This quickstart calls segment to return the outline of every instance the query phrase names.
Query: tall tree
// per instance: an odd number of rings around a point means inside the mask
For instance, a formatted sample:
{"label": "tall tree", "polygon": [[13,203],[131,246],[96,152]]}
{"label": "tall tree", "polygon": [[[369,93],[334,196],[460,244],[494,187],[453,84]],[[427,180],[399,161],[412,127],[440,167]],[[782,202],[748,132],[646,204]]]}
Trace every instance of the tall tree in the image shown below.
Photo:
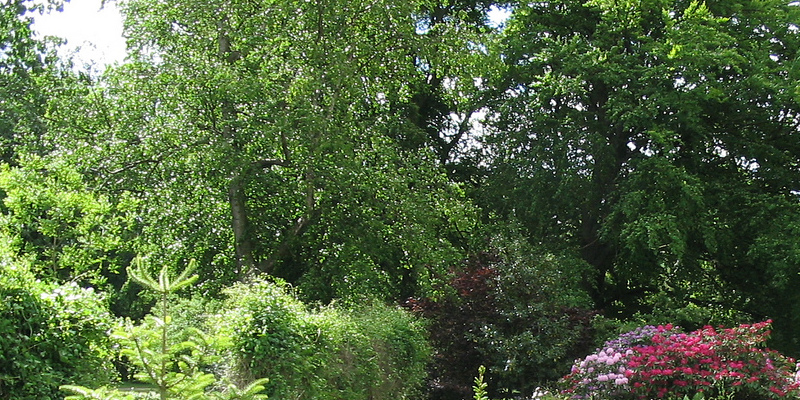
{"label": "tall tree", "polygon": [[18,150],[24,146],[36,151],[37,139],[44,132],[44,124],[41,118],[46,100],[46,95],[37,81],[49,73],[48,68],[55,61],[53,53],[48,51],[45,42],[35,38],[32,26],[34,16],[60,7],[61,1],[4,0],[0,9],[0,100],[0,162],[15,162]]}
{"label": "tall tree", "polygon": [[416,34],[413,16],[419,5],[413,2],[274,1],[236,1],[218,5],[190,0],[166,3],[146,0],[123,1],[132,62],[106,74],[103,84],[50,108],[55,120],[67,121],[53,141],[105,190],[131,190],[145,199],[143,243],[152,252],[202,259],[228,282],[258,273],[275,274],[319,288],[335,288],[321,297],[336,297],[358,285],[374,292],[395,295],[425,273],[425,265],[436,265],[458,254],[459,236],[470,210],[460,205],[459,189],[446,181],[425,151],[397,150],[386,134],[402,127],[395,104],[408,96],[407,77],[414,72],[413,54],[423,45]]}
{"label": "tall tree", "polygon": [[505,33],[507,70],[504,95],[493,110],[494,133],[485,137],[485,148],[493,155],[480,199],[494,214],[520,220],[527,228],[530,240],[570,248],[595,269],[585,282],[599,308],[628,317],[638,310],[653,311],[647,299],[664,292],[682,305],[734,307],[756,315],[774,315],[783,329],[796,324],[782,302],[769,293],[782,293],[792,298],[791,285],[797,282],[797,239],[791,237],[800,215],[798,169],[800,165],[798,73],[800,7],[785,1],[562,0],[519,5]]}

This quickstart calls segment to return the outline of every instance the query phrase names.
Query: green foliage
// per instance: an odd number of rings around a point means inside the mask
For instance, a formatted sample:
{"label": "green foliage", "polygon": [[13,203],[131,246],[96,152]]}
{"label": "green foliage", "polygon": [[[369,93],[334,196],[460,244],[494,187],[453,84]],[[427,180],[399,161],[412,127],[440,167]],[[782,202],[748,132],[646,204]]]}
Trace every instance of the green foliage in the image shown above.
{"label": "green foliage", "polygon": [[593,335],[591,302],[579,286],[581,272],[587,267],[578,258],[565,255],[548,254],[518,239],[499,236],[490,243],[492,250],[475,255],[462,264],[454,267],[450,286],[454,294],[438,299],[409,300],[409,306],[430,320],[431,339],[437,355],[433,370],[439,385],[435,390],[442,398],[467,395],[472,381],[474,365],[486,365],[490,393],[512,395],[533,393],[538,385],[559,378],[574,358],[593,346]]}
{"label": "green foliage", "polygon": [[[478,375],[474,378],[473,393],[473,400],[491,400],[488,391],[488,385],[485,380],[486,367],[482,365],[478,369]],[[570,397],[551,393],[550,391],[539,388],[538,387],[530,398],[532,400],[566,400]]]}
{"label": "green foliage", "polygon": [[38,139],[45,131],[44,113],[48,94],[41,81],[56,81],[60,75],[51,69],[56,60],[54,52],[48,48],[46,41],[36,38],[32,26],[33,18],[36,13],[42,14],[60,8],[63,2],[58,0],[11,0],[4,2],[0,15],[0,99],[4,99],[0,104],[0,163],[15,163],[16,159],[23,150],[40,151]]}
{"label": "green foliage", "polygon": [[[178,335],[171,335],[168,301],[170,295],[192,284],[198,279],[198,275],[191,275],[195,269],[194,260],[175,277],[171,276],[168,266],[163,266],[157,277],[147,272],[141,258],[135,258],[133,267],[128,272],[130,277],[150,290],[159,294],[161,316],[147,315],[143,321],[136,325],[129,321],[112,336],[121,348],[120,354],[132,363],[136,370],[134,377],[139,381],[153,385],[154,391],[160,400],[172,399],[199,400],[249,400],[266,399],[265,395],[259,395],[268,379],[261,379],[250,383],[241,389],[234,385],[228,385],[220,390],[208,392],[217,382],[216,376],[201,369],[213,362],[208,358],[214,355],[213,345],[201,330],[190,327],[183,328]],[[75,385],[63,385],[62,390],[77,393],[67,398],[71,400],[92,399],[130,399],[132,395],[104,387],[95,390]]]}
{"label": "green foliage", "polygon": [[114,333],[114,339],[121,345],[121,355],[130,361],[137,371],[134,375],[135,380],[153,384],[157,390],[161,399],[174,398],[189,398],[193,395],[204,392],[206,388],[217,381],[214,376],[200,370],[199,366],[207,363],[205,356],[210,346],[205,336],[199,331],[190,331],[179,341],[167,336],[165,332],[169,322],[148,314],[143,321],[135,326],[129,323],[122,329]]}
{"label": "green foliage", "polygon": [[126,193],[117,194],[114,198],[98,193],[86,185],[84,178],[74,167],[58,159],[53,161],[33,156],[20,158],[18,168],[0,164],[0,193],[4,193],[0,216],[6,234],[13,238],[12,244],[16,252],[32,259],[32,269],[38,277],[54,281],[74,281],[91,283],[95,287],[104,288],[110,278],[118,281],[119,267],[125,262],[124,253],[129,249],[126,240],[131,237],[134,223],[132,214],[137,207],[136,201]]}
{"label": "green foliage", "polygon": [[800,105],[796,96],[800,34],[796,28],[800,8],[785,1],[654,1],[570,0],[555,2],[531,2],[517,6],[502,35],[505,76],[489,120],[491,135],[484,135],[481,146],[487,154],[484,181],[473,193],[488,219],[520,221],[529,240],[557,253],[564,249],[579,254],[591,267],[583,281],[597,307],[613,318],[629,319],[637,315],[665,313],[664,308],[675,308],[675,316],[689,320],[733,318],[738,314],[774,317],[783,349],[795,352],[799,343],[789,337],[798,325],[796,292],[784,288],[797,284],[796,222],[800,213],[795,166],[799,160],[797,119]]}
{"label": "green foliage", "polygon": [[[187,293],[183,293],[183,297],[173,294],[169,295],[166,303],[167,311],[170,316],[168,327],[167,336],[178,341],[186,340],[191,333],[198,330],[208,333],[214,330],[208,327],[214,326],[212,322],[217,315],[221,312],[222,300],[205,296],[201,294],[196,294],[191,297],[185,297]],[[164,303],[159,301],[152,307],[151,312],[154,315],[164,315]],[[224,337],[213,337],[210,340],[216,348],[218,341],[225,341]],[[211,362],[216,362],[214,357],[209,357]]]}
{"label": "green foliage", "polygon": [[75,393],[75,395],[69,395],[65,397],[65,400],[137,400],[143,398],[149,400],[154,398],[148,393],[143,397],[132,394],[123,394],[116,390],[107,388],[91,389],[85,387],[73,385],[62,385],[60,389],[70,392]]}
{"label": "green foliage", "polygon": [[[468,234],[476,219],[476,212],[466,199],[460,186],[448,182],[444,174],[422,161],[420,153],[402,153],[388,147],[388,142],[373,143],[374,150],[382,153],[378,157],[370,152],[355,156],[355,162],[363,162],[366,166],[356,167],[348,162],[340,165],[355,167],[350,171],[344,171],[325,185],[333,190],[329,198],[321,200],[319,206],[325,210],[326,218],[309,228],[294,264],[275,270],[277,275],[291,277],[302,270],[303,274],[295,283],[304,299],[326,303],[332,300],[363,296],[378,297],[389,302],[431,289],[431,276],[446,274],[446,266],[462,257]],[[386,170],[384,162],[395,167]]]}
{"label": "green foliage", "polygon": [[517,238],[509,238],[500,236],[491,243],[498,253],[499,262],[492,266],[498,271],[489,295],[493,301],[496,315],[489,318],[479,330],[469,335],[479,344],[481,354],[491,374],[496,389],[520,390],[526,393],[534,390],[536,385],[556,378],[570,361],[592,342],[591,320],[594,315],[590,298],[580,287],[580,276],[584,275],[587,267],[578,257],[547,253]]}
{"label": "green foliage", "polygon": [[422,325],[404,311],[374,303],[368,303],[347,309],[330,306],[312,312],[293,295],[285,284],[257,280],[246,285],[237,285],[227,292],[229,298],[224,312],[215,324],[221,328],[219,335],[231,337],[230,349],[235,364],[230,366],[230,375],[242,379],[253,377],[271,377],[266,391],[273,398],[349,399],[399,399],[410,398],[416,394],[425,376],[425,367],[429,359],[429,352]]}
{"label": "green foliage", "polygon": [[108,333],[115,325],[102,297],[90,288],[80,288],[74,283],[60,285],[36,280],[24,261],[14,259],[3,251],[0,255],[0,398],[11,400],[34,400],[59,397],[58,386],[67,383],[94,384],[107,382],[116,375],[111,364],[112,352]]}
{"label": "green foliage", "polygon": [[473,388],[474,394],[474,400],[489,400],[487,389],[488,385],[484,380],[484,377],[486,370],[485,366],[481,365],[478,370],[478,375],[475,379]]}
{"label": "green foliage", "polygon": [[[125,344],[148,343],[158,347],[157,330],[173,341],[147,362],[205,372],[212,358],[182,365],[177,354],[202,359],[204,348],[231,338],[199,333],[206,304],[185,302],[174,310],[164,294],[168,277],[138,276],[148,293],[120,292],[125,276],[123,268],[137,251],[174,265],[186,259],[199,259],[198,283],[184,289],[213,298],[228,285],[265,272],[298,286],[303,300],[357,302],[362,294],[388,300],[417,295],[448,301],[441,336],[460,339],[448,355],[464,355],[460,376],[471,378],[478,361],[486,365],[489,389],[530,390],[537,379],[547,379],[588,335],[589,308],[603,309],[610,321],[675,321],[687,326],[735,321],[746,316],[772,315],[782,349],[799,349],[800,274],[798,156],[800,8],[788,1],[572,0],[514,3],[512,17],[502,30],[487,27],[485,11],[511,2],[354,0],[121,1],[131,55],[128,63],[108,70],[97,82],[53,68],[45,47],[31,32],[31,13],[59,7],[58,1],[9,0],[0,12],[0,159],[0,233],[2,245],[30,262],[34,275],[45,280],[87,282],[109,291],[116,312],[131,314],[159,292],[157,312],[118,336]],[[353,312],[335,306],[310,313],[303,304],[258,286],[274,303],[274,314],[242,304],[227,309],[249,311],[229,319],[247,328],[251,317],[260,329],[235,337],[238,373],[272,368],[246,351],[280,360],[271,391],[326,397],[336,386],[357,398],[368,390],[351,382],[405,386],[383,376],[406,363],[367,370],[369,363],[353,367],[340,359],[393,360],[398,349],[413,360],[419,356],[416,336],[406,344],[390,334],[404,318],[366,306]],[[480,268],[454,271],[452,288],[446,268],[479,251],[475,202],[496,231],[520,223],[491,253],[500,259]],[[313,354],[316,344],[340,352]],[[374,325],[396,326],[387,331],[366,331]],[[470,286],[486,291],[459,293]]]}
{"label": "green foliage", "polygon": [[[451,183],[429,150],[399,149],[392,133],[417,129],[405,125],[402,111],[411,95],[410,78],[420,76],[414,53],[424,53],[426,58],[443,58],[442,48],[450,54],[470,39],[455,31],[425,37],[416,33],[416,13],[429,3],[416,1],[331,1],[323,4],[298,1],[235,1],[221,5],[194,0],[172,1],[132,0],[121,2],[133,61],[108,71],[97,85],[57,91],[47,111],[55,129],[47,134],[47,143],[106,193],[129,191],[141,202],[139,232],[131,242],[138,252],[171,261],[194,258],[201,262],[199,291],[212,294],[252,273],[265,272],[302,287],[306,298],[325,302],[359,292],[392,300],[429,286],[427,280],[449,262],[462,257],[466,233],[474,223],[474,208],[464,199],[463,188]],[[483,63],[447,60],[448,70],[480,69]],[[472,71],[458,82],[459,89],[472,86]]]}

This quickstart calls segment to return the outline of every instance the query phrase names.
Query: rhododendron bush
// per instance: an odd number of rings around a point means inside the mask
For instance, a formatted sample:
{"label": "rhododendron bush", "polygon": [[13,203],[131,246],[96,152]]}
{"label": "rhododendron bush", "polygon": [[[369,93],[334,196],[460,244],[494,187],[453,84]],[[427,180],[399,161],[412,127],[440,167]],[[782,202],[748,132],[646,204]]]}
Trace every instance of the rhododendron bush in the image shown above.
{"label": "rhododendron bush", "polygon": [[709,396],[731,395],[735,398],[783,398],[800,395],[800,386],[797,381],[795,361],[763,346],[769,336],[771,321],[725,329],[716,329],[710,326],[685,334],[676,326],[646,326],[621,335],[616,339],[607,342],[593,354],[575,362],[570,374],[561,379],[565,393],[577,398],[643,399],[692,397],[699,392]]}

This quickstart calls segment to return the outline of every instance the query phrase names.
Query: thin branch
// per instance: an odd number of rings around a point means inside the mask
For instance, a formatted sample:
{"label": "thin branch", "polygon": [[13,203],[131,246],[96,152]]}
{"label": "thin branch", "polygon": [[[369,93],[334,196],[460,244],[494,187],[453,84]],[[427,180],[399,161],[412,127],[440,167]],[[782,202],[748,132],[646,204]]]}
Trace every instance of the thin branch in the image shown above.
{"label": "thin branch", "polygon": [[295,166],[288,160],[284,159],[263,159],[252,162],[252,166],[263,169],[269,169],[274,166],[278,166],[290,168]]}

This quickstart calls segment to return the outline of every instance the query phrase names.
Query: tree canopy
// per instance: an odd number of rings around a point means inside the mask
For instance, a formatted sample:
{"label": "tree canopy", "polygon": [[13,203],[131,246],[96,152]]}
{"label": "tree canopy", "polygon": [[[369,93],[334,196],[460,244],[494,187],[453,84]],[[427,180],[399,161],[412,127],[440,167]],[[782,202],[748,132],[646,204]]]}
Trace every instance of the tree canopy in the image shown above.
{"label": "tree canopy", "polygon": [[499,217],[520,220],[531,240],[571,249],[595,269],[585,283],[598,308],[629,317],[636,311],[653,311],[647,297],[663,292],[675,302],[670,306],[732,307],[758,315],[782,315],[785,324],[793,318],[783,312],[797,277],[797,253],[791,237],[798,217],[798,68],[798,5],[780,1],[596,1],[535,2],[517,7],[502,39],[507,70],[501,79],[504,88],[490,117],[493,131],[483,139],[490,155],[479,199]]}
{"label": "tree canopy", "polygon": [[[173,266],[197,259],[199,282],[192,290],[213,297],[231,285],[265,275],[284,279],[297,287],[304,298],[324,302],[368,296],[390,301],[411,297],[445,298],[454,294],[448,284],[467,260],[481,254],[507,254],[499,269],[515,260],[548,260],[542,288],[566,276],[572,299],[590,299],[592,311],[618,321],[673,322],[694,325],[769,317],[775,321],[776,341],[784,349],[800,353],[797,286],[800,282],[800,52],[800,4],[787,0],[576,0],[521,2],[406,0],[233,0],[229,2],[121,0],[129,58],[99,75],[79,73],[58,62],[48,46],[33,36],[30,13],[58,7],[56,3],[8,0],[0,13],[0,222],[0,245],[26,260],[39,279],[99,285],[123,292],[126,268],[136,254]],[[506,21],[489,21],[489,11],[500,7],[511,13]],[[499,271],[494,284],[507,286],[513,270]],[[497,243],[526,243],[515,247],[516,255]],[[546,294],[526,301],[546,302]]]}

